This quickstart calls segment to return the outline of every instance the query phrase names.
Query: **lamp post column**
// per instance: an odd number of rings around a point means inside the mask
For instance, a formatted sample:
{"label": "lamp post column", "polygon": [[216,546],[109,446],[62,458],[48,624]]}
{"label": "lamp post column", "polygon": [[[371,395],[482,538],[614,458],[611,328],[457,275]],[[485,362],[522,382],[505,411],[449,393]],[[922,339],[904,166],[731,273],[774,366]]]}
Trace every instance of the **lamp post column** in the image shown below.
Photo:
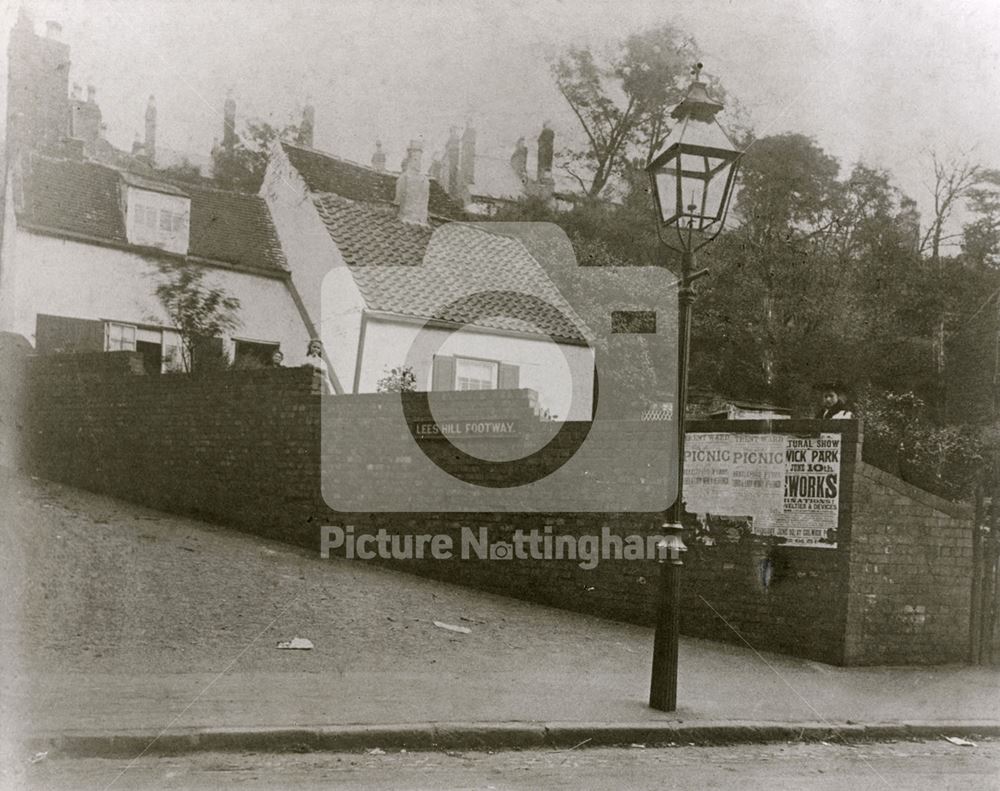
{"label": "lamp post column", "polygon": [[667,712],[675,711],[677,706],[677,685],[682,565],[681,552],[685,550],[681,536],[682,527],[685,436],[685,421],[692,308],[695,297],[693,282],[701,273],[694,274],[694,253],[686,250],[682,255],[681,284],[679,292],[677,383],[677,395],[675,402],[677,433],[677,496],[668,513],[668,520],[662,527],[668,539],[661,545],[658,611],[655,632],[649,703],[650,707]]}

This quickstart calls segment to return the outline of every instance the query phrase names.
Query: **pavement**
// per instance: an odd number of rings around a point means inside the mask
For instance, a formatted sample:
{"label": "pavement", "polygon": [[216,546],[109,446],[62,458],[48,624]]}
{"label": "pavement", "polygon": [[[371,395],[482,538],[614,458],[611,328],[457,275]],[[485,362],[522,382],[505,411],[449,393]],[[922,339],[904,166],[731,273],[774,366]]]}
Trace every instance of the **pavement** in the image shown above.
{"label": "pavement", "polygon": [[[355,562],[317,557],[308,551],[51,483],[0,472],[0,572],[5,580],[0,658],[6,671],[0,683],[3,743],[21,756],[36,750],[79,756],[132,756],[210,750],[484,749],[613,744],[723,743],[957,736],[1000,736],[1000,671],[967,666],[844,668],[686,637],[681,640],[677,712],[663,713],[646,706],[653,630],[521,602]],[[297,636],[313,641],[310,651],[278,650],[278,641]],[[442,629],[435,621],[467,628],[468,634]]]}

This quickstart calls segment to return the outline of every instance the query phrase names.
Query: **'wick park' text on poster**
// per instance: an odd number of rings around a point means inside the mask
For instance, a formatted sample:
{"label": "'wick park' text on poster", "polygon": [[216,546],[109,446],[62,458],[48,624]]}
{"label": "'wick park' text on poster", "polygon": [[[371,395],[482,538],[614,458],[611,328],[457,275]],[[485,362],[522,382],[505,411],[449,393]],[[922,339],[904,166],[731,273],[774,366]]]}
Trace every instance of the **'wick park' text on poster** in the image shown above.
{"label": "'wick park' text on poster", "polygon": [[684,488],[687,510],[710,518],[721,517],[724,523],[738,522],[757,535],[782,538],[786,544],[836,548],[840,478],[841,443],[839,434],[822,434],[816,437],[768,434],[695,433],[686,436]]}

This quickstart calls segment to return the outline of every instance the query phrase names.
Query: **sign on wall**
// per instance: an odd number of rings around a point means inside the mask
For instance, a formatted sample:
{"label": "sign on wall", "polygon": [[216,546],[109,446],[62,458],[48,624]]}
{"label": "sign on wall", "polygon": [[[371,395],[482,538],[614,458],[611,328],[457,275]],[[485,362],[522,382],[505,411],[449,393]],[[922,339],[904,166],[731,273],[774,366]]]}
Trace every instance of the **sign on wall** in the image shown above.
{"label": "sign on wall", "polygon": [[784,538],[786,544],[817,547],[835,548],[839,506],[841,438],[837,433],[803,436],[772,434],[717,433],[686,434],[684,488],[687,511],[708,516],[707,523],[726,524],[738,522],[756,535]]}
{"label": "sign on wall", "polygon": [[450,437],[475,438],[518,437],[521,433],[517,421],[510,419],[505,420],[489,419],[472,419],[455,421],[418,421],[414,423],[412,433],[417,440],[432,439],[441,439]]}

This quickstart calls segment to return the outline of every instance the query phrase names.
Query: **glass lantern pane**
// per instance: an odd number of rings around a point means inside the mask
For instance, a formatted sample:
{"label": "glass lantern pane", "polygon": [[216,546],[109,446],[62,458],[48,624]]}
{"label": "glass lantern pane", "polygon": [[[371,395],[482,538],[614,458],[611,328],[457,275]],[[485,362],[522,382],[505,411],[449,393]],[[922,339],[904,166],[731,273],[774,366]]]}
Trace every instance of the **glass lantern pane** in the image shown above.
{"label": "glass lantern pane", "polygon": [[678,204],[677,181],[675,171],[671,169],[663,169],[656,173],[657,192],[660,204],[661,221],[667,222],[678,214]]}
{"label": "glass lantern pane", "polygon": [[[693,177],[683,177],[682,182],[682,213],[686,216],[692,218],[698,218],[703,212],[703,202],[706,183],[705,178]],[[697,227],[697,221],[694,226]]]}
{"label": "glass lantern pane", "polygon": [[680,158],[682,171],[687,174],[695,175],[696,174],[707,174],[705,157],[699,153],[691,151],[683,151]]}
{"label": "glass lantern pane", "polygon": [[721,214],[723,206],[722,206],[725,195],[725,188],[728,175],[728,170],[722,170],[713,178],[708,183],[705,195],[705,208],[704,212],[705,216],[713,221],[719,218]]}

